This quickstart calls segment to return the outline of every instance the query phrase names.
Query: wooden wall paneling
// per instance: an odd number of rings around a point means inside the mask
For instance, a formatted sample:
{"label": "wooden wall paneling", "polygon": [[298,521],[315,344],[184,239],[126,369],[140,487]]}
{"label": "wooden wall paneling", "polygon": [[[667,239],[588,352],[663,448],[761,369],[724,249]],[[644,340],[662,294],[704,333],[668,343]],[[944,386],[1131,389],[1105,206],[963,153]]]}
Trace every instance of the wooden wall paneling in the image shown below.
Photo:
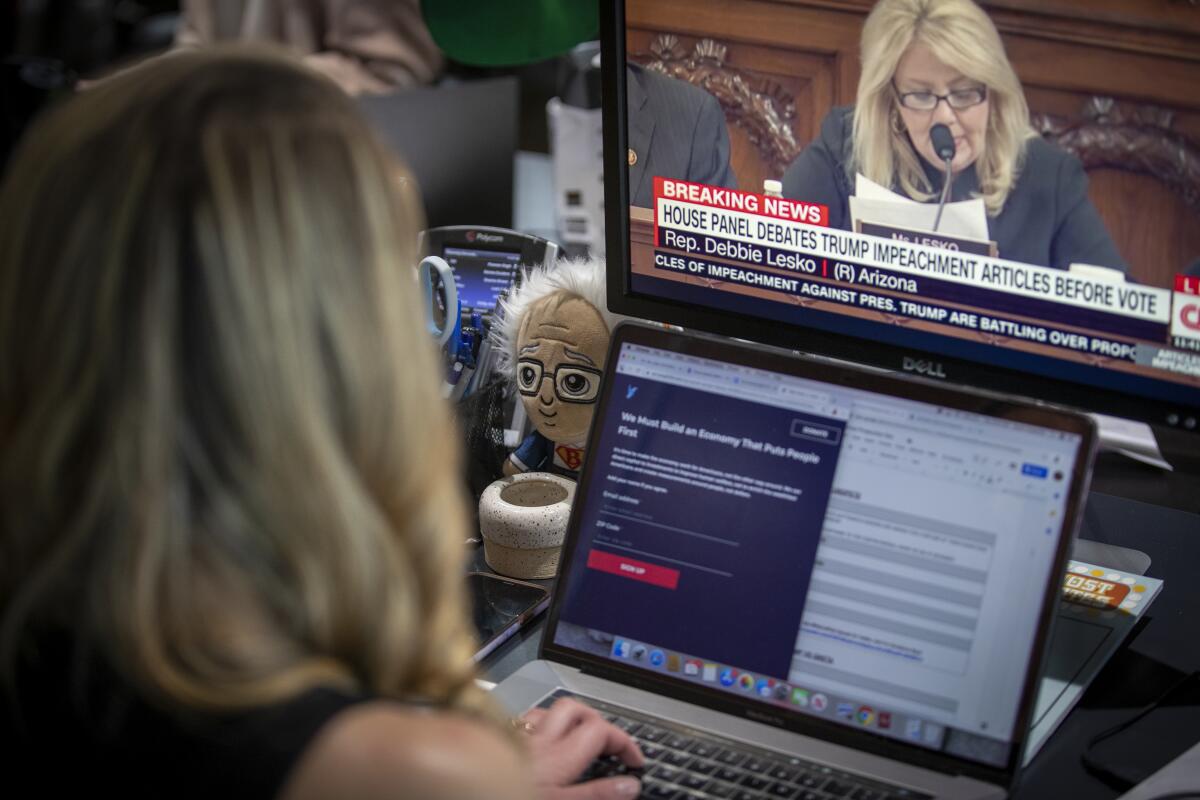
{"label": "wooden wall paneling", "polygon": [[1090,177],[1089,193],[1119,249],[1129,263],[1132,277],[1142,282],[1170,288],[1173,275],[1183,271],[1200,256],[1200,214],[1200,143],[1174,128],[1176,114],[1170,110],[1094,96],[1076,97],[1080,111],[1059,116],[1034,109],[1034,126],[1049,139],[1079,156]]}
{"label": "wooden wall paneling", "polygon": [[[770,153],[744,117],[746,110],[728,102],[729,96],[711,86],[707,87],[722,100],[729,123],[733,165],[741,189],[760,192],[764,178],[779,178],[792,158],[817,135],[821,121],[831,107],[853,101],[858,73],[857,44],[863,9],[844,14],[810,8],[793,0],[743,0],[734,6],[723,0],[678,0],[651,6],[635,2],[627,4],[628,52],[632,60],[645,64],[657,61],[664,72],[701,85],[710,78],[709,64],[699,69],[678,62],[694,53],[697,45],[708,39],[724,47],[722,70],[741,77],[764,97],[774,97],[789,119],[792,142],[788,142],[786,159]],[[676,36],[675,55],[663,59],[660,46],[664,36]]]}
{"label": "wooden wall paneling", "polygon": [[[1025,93],[1029,106],[1034,114],[1043,113],[1066,118],[1081,118],[1084,114],[1087,106],[1096,96],[1112,97],[1112,94],[1075,92],[1035,85],[1025,87]],[[1200,142],[1200,107],[1194,109],[1162,107],[1173,115],[1170,129],[1193,141]],[[1116,98],[1116,102],[1122,106],[1158,107],[1134,99],[1124,98]]]}
{"label": "wooden wall paneling", "polygon": [[[1078,152],[1087,167],[1090,182],[1089,193],[1117,245],[1131,265],[1131,273],[1142,282],[1167,287],[1173,285],[1173,277],[1200,258],[1200,112],[1179,112],[1123,100],[1113,102],[1109,113],[1118,137],[1114,142]],[[1061,125],[1086,127],[1097,106],[1105,107],[1094,95],[1035,87],[1026,92],[1036,123],[1043,125],[1047,116]],[[1101,126],[1092,128],[1089,134],[1104,137],[1106,130]],[[1138,153],[1149,148],[1157,151],[1152,154]]]}
{"label": "wooden wall paneling", "polygon": [[[1111,51],[1101,46],[1040,40],[1010,34],[1005,36],[1007,49],[1025,88],[1036,126],[1043,127],[1047,115],[1058,120],[1058,127],[1074,128],[1066,138],[1047,136],[1083,159],[1091,182],[1089,193],[1119,249],[1129,263],[1132,277],[1142,282],[1165,287],[1173,285],[1173,277],[1200,256],[1200,148],[1200,63],[1163,55]],[[1112,103],[1116,117],[1131,115],[1129,119],[1097,117],[1097,106]]]}
{"label": "wooden wall paneling", "polygon": [[1174,191],[1152,177],[1109,168],[1089,170],[1089,192],[1120,250],[1131,263],[1131,274],[1141,282],[1162,287],[1173,287],[1173,276],[1200,258],[1200,227],[1196,211],[1181,203]]}
{"label": "wooden wall paneling", "polygon": [[1187,58],[1195,58],[1194,40],[1200,33],[1200,8],[1191,0],[981,0],[980,4],[987,10],[1002,31],[1026,30],[1042,37],[1066,40],[1101,42],[1112,49],[1131,51],[1139,50],[1156,54],[1174,54]]}
{"label": "wooden wall paneling", "polygon": [[807,3],[778,0],[667,0],[648,4],[630,0],[626,5],[626,25],[631,27],[674,31],[699,37],[714,36],[730,42],[745,42],[788,47],[832,54],[857,49],[864,9],[851,6],[844,10],[835,10],[828,4],[824,7],[812,7]]}
{"label": "wooden wall paneling", "polygon": [[1027,87],[1046,87],[1134,98],[1142,101],[1184,108],[1200,108],[1200,61],[1190,61],[1138,53],[1116,54],[1099,46],[1040,40],[1017,34],[1004,35],[1006,50],[1023,84]]}
{"label": "wooden wall paneling", "polygon": [[729,46],[733,52],[747,52],[743,45],[750,45],[751,52],[755,47],[824,56],[836,59],[833,103],[838,104],[853,101],[857,76],[857,50],[864,10],[852,8],[844,11],[832,11],[828,8],[811,8],[808,4],[789,0],[672,0],[649,4],[631,0],[627,5],[627,25],[631,28],[674,33],[682,37],[713,38]]}
{"label": "wooden wall paneling", "polygon": [[[630,31],[628,47],[630,59],[709,89],[724,105],[731,141],[731,160],[741,189],[760,192],[764,178],[779,177],[799,151],[815,135],[820,119],[814,120],[815,108],[828,107],[833,91],[833,64],[831,58],[782,49],[734,44],[659,31]],[[724,45],[723,60],[717,63],[713,57],[698,57],[696,53],[711,50],[713,44]],[[763,118],[767,111],[774,112],[770,120]]]}

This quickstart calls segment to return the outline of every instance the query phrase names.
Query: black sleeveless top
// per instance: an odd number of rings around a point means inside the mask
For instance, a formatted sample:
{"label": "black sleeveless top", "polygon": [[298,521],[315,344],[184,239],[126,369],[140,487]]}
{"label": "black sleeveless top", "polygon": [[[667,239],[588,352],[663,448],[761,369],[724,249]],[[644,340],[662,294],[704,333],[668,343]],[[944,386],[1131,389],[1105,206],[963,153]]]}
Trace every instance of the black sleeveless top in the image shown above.
{"label": "black sleeveless top", "polygon": [[124,797],[197,798],[270,798],[278,795],[299,759],[322,726],[341,711],[366,699],[325,688],[313,689],[280,704],[231,713],[214,714],[167,712],[144,700],[98,660],[78,658],[71,645],[58,641],[21,664],[15,699],[5,692],[0,704],[0,762],[6,763],[4,785],[34,787],[41,796],[117,793]]}

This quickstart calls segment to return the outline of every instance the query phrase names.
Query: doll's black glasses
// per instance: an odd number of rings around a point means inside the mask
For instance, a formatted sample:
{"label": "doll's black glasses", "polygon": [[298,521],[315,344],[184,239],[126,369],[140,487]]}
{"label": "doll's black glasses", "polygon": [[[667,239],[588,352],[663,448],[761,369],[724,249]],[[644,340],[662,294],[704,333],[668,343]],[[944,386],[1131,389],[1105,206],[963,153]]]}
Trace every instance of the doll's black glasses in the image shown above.
{"label": "doll's black glasses", "polygon": [[[595,401],[600,387],[601,371],[576,365],[560,364],[552,374],[555,394],[561,401],[571,403],[590,403]],[[518,391],[523,395],[535,396],[539,393],[543,379],[546,375],[544,365],[540,361],[533,359],[522,359],[517,362],[516,374]]]}

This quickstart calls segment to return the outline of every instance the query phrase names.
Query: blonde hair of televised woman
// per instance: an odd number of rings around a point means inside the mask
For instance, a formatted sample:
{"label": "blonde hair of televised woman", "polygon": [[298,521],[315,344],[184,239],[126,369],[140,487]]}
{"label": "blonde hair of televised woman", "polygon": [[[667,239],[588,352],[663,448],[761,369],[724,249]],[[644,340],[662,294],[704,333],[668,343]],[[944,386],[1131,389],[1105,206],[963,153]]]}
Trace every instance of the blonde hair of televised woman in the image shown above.
{"label": "blonde hair of televised woman", "polygon": [[100,84],[57,109],[27,133],[0,193],[0,658],[10,690],[22,647],[37,630],[66,630],[103,654],[134,687],[159,703],[218,712],[279,702],[317,685],[494,713],[474,679],[474,636],[464,609],[462,550],[466,521],[458,487],[456,434],[439,397],[435,353],[423,332],[412,274],[421,215],[417,195],[339,89],[280,56],[218,50],[171,55]]}
{"label": "blonde hair of televised woman", "polygon": [[862,67],[854,115],[852,168],[884,186],[898,185],[907,195],[923,201],[931,199],[934,193],[900,119],[893,81],[899,61],[911,45],[921,42],[943,63],[986,87],[989,110],[983,148],[974,165],[988,214],[998,215],[1015,184],[1021,167],[1026,139],[1036,135],[1029,123],[1029,110],[1019,81],[1007,57],[997,30],[984,11],[971,0],[879,0],[864,24],[861,42]]}

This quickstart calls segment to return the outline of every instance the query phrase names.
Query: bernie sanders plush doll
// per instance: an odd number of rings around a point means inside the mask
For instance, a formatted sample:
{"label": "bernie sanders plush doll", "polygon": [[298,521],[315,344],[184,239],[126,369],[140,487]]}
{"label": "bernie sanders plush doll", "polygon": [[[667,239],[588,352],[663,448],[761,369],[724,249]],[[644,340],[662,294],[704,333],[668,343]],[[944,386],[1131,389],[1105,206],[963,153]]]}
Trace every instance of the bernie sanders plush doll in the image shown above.
{"label": "bernie sanders plush doll", "polygon": [[514,383],[534,429],[502,466],[506,476],[529,471],[547,471],[575,478],[583,460],[583,449],[597,400],[612,328],[621,318],[607,311],[604,261],[592,259],[561,262],[553,267],[532,269],[503,304],[503,319],[492,331],[500,355],[498,369]]}

